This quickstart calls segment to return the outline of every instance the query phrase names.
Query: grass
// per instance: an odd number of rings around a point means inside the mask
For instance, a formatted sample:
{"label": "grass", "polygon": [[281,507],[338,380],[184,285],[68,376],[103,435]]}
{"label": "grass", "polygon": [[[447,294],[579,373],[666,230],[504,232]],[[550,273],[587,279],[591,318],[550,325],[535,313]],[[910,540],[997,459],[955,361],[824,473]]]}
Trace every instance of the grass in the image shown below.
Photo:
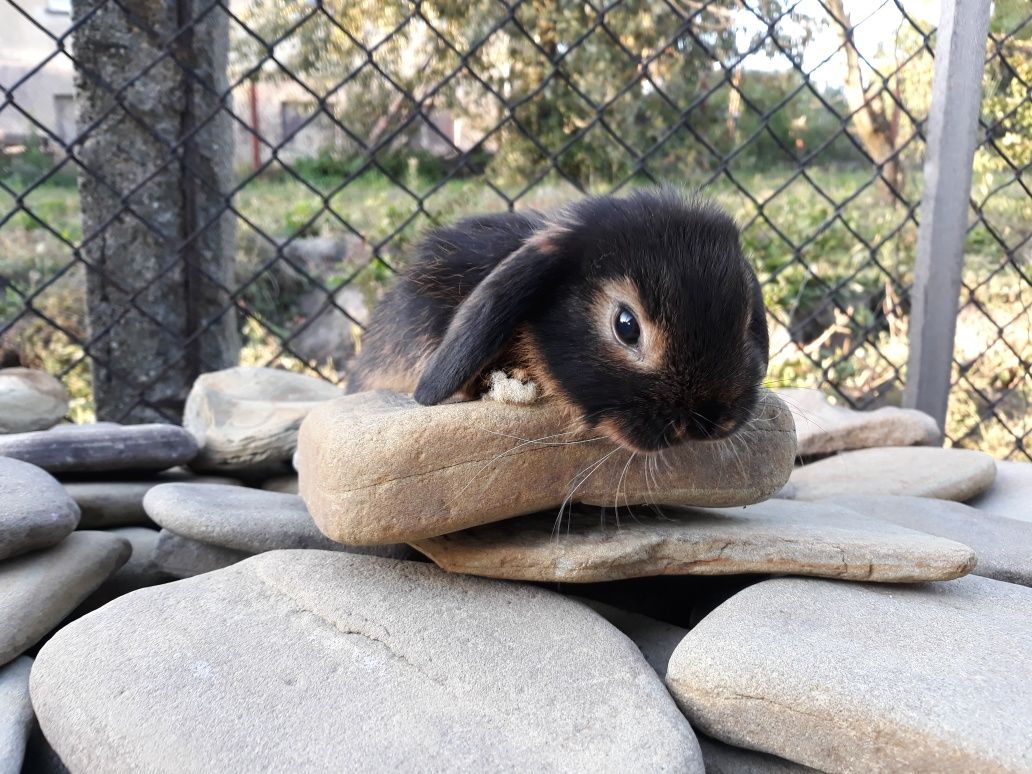
{"label": "grass", "polygon": [[[905,208],[887,204],[865,170],[842,168],[808,169],[804,179],[788,168],[732,170],[705,189],[744,224],[743,244],[765,282],[765,299],[774,319],[770,384],[812,386],[833,382],[843,398],[873,405],[900,402],[897,374],[906,377],[908,288],[912,277],[918,227]],[[280,352],[275,335],[289,332],[299,319],[296,303],[307,286],[301,276],[275,259],[277,242],[305,236],[348,237],[355,247],[348,259],[319,276],[330,288],[350,279],[372,305],[392,276],[387,266],[402,267],[418,234],[434,221],[446,222],[466,213],[505,210],[506,199],[480,180],[452,180],[441,186],[411,174],[404,181],[411,194],[379,174],[366,174],[338,191],[336,178],[310,176],[304,184],[281,171],[267,172],[245,184],[232,198],[240,217],[237,223],[237,283],[248,286],[242,300],[255,316],[242,323],[245,345],[242,361],[335,373],[331,363],[304,363]],[[956,379],[947,430],[960,444],[985,449],[999,457],[1017,457],[1014,435],[1030,432],[1031,381],[1019,363],[1032,361],[1028,332],[1032,290],[1018,266],[1007,263],[997,236],[1012,245],[1028,239],[1032,201],[1015,187],[991,195],[984,209],[990,226],[975,226],[968,237],[964,303],[958,326]],[[73,264],[73,247],[83,239],[76,190],[68,185],[44,185],[25,196],[22,205],[0,188],[0,216],[16,211],[0,228],[0,328],[17,319],[7,338],[26,354],[29,364],[62,375],[73,396],[73,418],[90,418],[89,369],[76,339],[86,339],[83,268]],[[552,175],[520,197],[517,207],[552,208],[580,195],[572,185]],[[502,194],[514,197],[524,186],[499,183]],[[71,336],[54,330],[45,319],[57,321]],[[920,180],[909,180],[910,191],[919,189]],[[26,313],[26,297],[34,294],[30,312]],[[19,180],[6,183],[19,191]]]}

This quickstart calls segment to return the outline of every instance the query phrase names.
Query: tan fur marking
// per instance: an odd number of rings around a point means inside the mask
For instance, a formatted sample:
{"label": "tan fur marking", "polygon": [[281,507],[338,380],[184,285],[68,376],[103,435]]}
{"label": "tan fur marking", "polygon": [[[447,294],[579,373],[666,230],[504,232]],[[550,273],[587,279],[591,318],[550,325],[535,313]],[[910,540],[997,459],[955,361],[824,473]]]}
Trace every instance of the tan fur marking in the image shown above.
{"label": "tan fur marking", "polygon": [[[627,278],[607,281],[594,300],[593,313],[597,329],[603,341],[612,344],[611,349],[632,366],[646,370],[657,370],[663,366],[668,343],[666,332],[646,316],[638,290],[633,281]],[[621,305],[625,306],[635,315],[641,330],[641,337],[637,348],[630,348],[622,344],[616,339],[613,329],[613,319]]]}

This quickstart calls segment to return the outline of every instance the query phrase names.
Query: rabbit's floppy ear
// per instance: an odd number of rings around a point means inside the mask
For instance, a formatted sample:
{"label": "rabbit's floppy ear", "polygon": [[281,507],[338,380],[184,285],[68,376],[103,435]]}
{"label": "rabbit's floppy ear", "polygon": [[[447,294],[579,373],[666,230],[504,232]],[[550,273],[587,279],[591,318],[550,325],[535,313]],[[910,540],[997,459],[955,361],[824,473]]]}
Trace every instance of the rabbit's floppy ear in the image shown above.
{"label": "rabbit's floppy ear", "polygon": [[530,239],[521,247],[501,261],[458,307],[439,346],[431,358],[421,377],[414,394],[416,401],[424,405],[437,404],[452,396],[479,373],[499,353],[532,306],[541,289],[546,288],[558,273],[563,260],[560,248],[547,234],[542,233]]}

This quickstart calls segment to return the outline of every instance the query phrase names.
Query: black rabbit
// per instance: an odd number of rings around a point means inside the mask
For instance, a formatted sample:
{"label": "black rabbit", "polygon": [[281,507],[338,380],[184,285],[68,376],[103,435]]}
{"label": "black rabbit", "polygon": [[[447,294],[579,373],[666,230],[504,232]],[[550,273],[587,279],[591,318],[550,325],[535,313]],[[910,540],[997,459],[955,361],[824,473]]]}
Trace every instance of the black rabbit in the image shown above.
{"label": "black rabbit", "polygon": [[491,373],[499,371],[539,386],[547,397],[564,402],[577,417],[630,449],[651,452],[686,439],[716,439],[728,436],[749,418],[756,404],[768,361],[768,332],[759,282],[741,252],[738,232],[731,218],[713,205],[666,189],[649,189],[626,196],[588,197],[554,214],[510,213],[470,217],[429,233],[421,243],[414,263],[377,307],[350,375],[349,392],[380,388],[412,393],[421,404],[437,404],[457,394],[473,398],[487,389]]}

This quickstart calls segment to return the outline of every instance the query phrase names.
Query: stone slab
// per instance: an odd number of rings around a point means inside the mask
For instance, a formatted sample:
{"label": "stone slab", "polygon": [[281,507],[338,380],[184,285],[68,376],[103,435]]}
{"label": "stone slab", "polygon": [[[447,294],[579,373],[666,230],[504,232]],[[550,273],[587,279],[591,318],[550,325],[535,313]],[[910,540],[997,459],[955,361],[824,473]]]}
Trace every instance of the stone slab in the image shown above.
{"label": "stone slab", "polygon": [[145,480],[105,481],[64,481],[63,486],[79,506],[82,514],[80,526],[87,529],[104,529],[127,526],[150,526],[152,522],[143,507],[143,499],[147,492],[156,486],[181,480],[197,483],[217,483],[229,486],[239,486],[240,482],[230,478],[210,476],[193,476],[188,479],[162,474],[157,477]]}
{"label": "stone slab", "polygon": [[1032,463],[997,460],[996,465],[996,480],[987,491],[969,500],[970,505],[986,512],[1003,517],[1032,522]]}
{"label": "stone slab", "polygon": [[208,544],[178,535],[167,530],[160,530],[153,561],[158,570],[175,578],[187,578],[225,568],[251,556],[254,554]]}
{"label": "stone slab", "polygon": [[0,560],[56,544],[77,528],[80,520],[80,510],[57,481],[44,470],[28,463],[0,456]]}
{"label": "stone slab", "polygon": [[21,772],[27,744],[34,721],[34,716],[29,693],[29,677],[32,665],[32,659],[22,656],[0,667],[0,774],[17,774]]}
{"label": "stone slab", "polygon": [[525,407],[484,400],[423,407],[407,396],[383,391],[354,394],[316,407],[301,427],[298,456],[300,491],[319,529],[333,540],[355,544],[411,542],[502,519],[558,507],[564,500],[606,506],[617,497],[621,504],[637,504],[734,506],[764,500],[783,488],[796,453],[791,414],[775,397],[765,397],[755,420],[737,435],[723,441],[687,443],[665,450],[660,459],[636,455],[596,433],[578,431],[555,403],[545,401]]}

